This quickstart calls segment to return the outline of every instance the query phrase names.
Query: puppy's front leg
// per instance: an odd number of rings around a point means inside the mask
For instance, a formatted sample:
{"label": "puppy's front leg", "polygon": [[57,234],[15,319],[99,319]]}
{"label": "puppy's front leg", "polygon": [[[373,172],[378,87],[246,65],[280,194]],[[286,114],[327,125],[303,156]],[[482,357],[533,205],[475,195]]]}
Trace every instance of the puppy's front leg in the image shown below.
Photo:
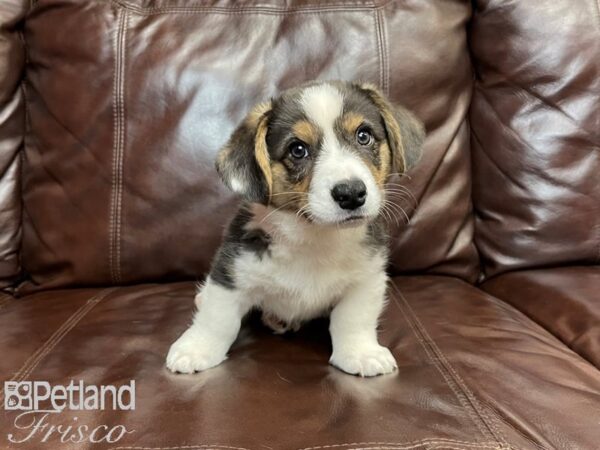
{"label": "puppy's front leg", "polygon": [[352,288],[340,302],[336,305],[331,314],[330,327],[333,349],[330,363],[345,372],[365,377],[391,373],[397,366],[396,361],[389,350],[378,343],[376,330],[378,318],[385,305],[385,295],[387,279],[386,274],[381,274],[365,279]]}
{"label": "puppy's front leg", "polygon": [[237,336],[240,328],[241,320],[251,306],[247,300],[243,298],[237,290],[226,288],[217,284],[209,278],[206,284],[196,296],[197,311],[192,324],[171,347],[168,353],[166,364],[170,371],[184,373],[192,373],[214,367],[226,359],[227,352]]}

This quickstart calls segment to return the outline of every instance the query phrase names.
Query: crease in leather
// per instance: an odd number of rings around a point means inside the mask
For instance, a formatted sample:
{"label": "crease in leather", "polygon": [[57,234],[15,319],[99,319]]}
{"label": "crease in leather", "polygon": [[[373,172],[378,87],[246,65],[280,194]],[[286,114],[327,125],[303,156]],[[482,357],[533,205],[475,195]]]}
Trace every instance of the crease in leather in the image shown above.
{"label": "crease in leather", "polygon": [[[110,287],[102,290],[95,295],[91,297],[66,320],[25,362],[21,368],[17,371],[9,381],[15,381],[19,382],[25,380],[40,363],[62,340],[94,307],[109,295],[118,289],[117,287]],[[4,400],[4,385],[0,390],[0,405]]]}
{"label": "crease in leather", "polygon": [[[597,250],[597,257],[596,261],[599,265],[600,263],[600,224],[599,222],[596,226],[596,230]],[[599,210],[597,216],[600,216],[600,207],[599,205],[598,210]],[[598,220],[600,221],[600,217]]]}
{"label": "crease in leather", "polygon": [[476,398],[433,340],[408,303],[399,289],[395,284],[390,284],[404,305],[406,310],[399,303],[393,295],[392,298],[425,351],[428,357],[442,375],[447,385],[454,393],[458,400],[481,433],[486,438],[492,438],[499,444],[506,444],[506,440],[492,419],[484,412]]}
{"label": "crease in leather", "polygon": [[[424,269],[427,271],[433,270],[436,266],[440,266],[447,263],[447,257],[451,252],[465,227],[469,225],[469,221],[475,220],[473,215],[474,207],[472,200],[472,180],[470,177],[469,188],[468,186],[469,192],[471,198],[469,203],[470,207],[463,215],[463,218],[456,230],[456,232],[443,251],[446,259],[436,262],[438,263]],[[467,134],[470,130],[470,127],[467,116],[460,124],[457,130],[454,134],[439,163],[427,184],[427,188],[423,192],[423,196],[434,178],[435,174],[444,163],[452,146],[452,144],[459,134],[463,127],[467,127]],[[478,257],[479,267],[479,272],[481,273],[481,265]],[[473,234],[471,237],[471,245],[474,245],[472,238]],[[474,225],[472,224],[473,229],[474,234]]]}
{"label": "crease in leather", "polygon": [[15,299],[7,294],[0,292],[0,310],[1,310],[7,306],[10,302],[14,300]]}
{"label": "crease in leather", "polygon": [[[459,122],[455,130],[452,134],[448,144],[442,153],[440,158],[424,186],[418,199],[410,193],[415,202],[415,206],[411,213],[416,211],[422,199],[426,197],[431,185],[436,177],[436,175],[443,165],[450,152],[450,149],[455,142],[464,126],[467,126],[467,131],[471,128],[468,123],[468,115]],[[455,233],[448,245],[444,250],[444,258],[434,264],[421,268],[421,272],[427,272],[438,266],[445,266],[448,262],[448,253],[454,246],[468,222],[474,218],[473,213],[474,210],[472,200],[470,201],[471,207],[457,228]],[[481,273],[481,261],[478,257],[478,264],[479,272],[475,277],[479,277]],[[471,237],[470,245],[474,247],[474,243]],[[476,229],[472,223],[473,231]],[[397,274],[396,271],[392,271],[393,274]],[[442,271],[440,274],[444,274]]]}
{"label": "crease in leather", "polygon": [[588,130],[582,127],[580,122],[569,114],[557,104],[551,101],[541,94],[537,92],[532,88],[518,82],[502,71],[502,79],[492,83],[486,84],[486,88],[481,88],[480,91],[483,92],[491,88],[502,88],[509,87],[520,90],[536,100],[544,106],[551,110],[556,111],[566,118],[577,129],[590,136],[590,142],[598,147],[599,143],[594,141],[600,139],[600,134],[596,133],[592,130]]}
{"label": "crease in leather", "polygon": [[121,234],[123,183],[123,164],[125,144],[125,100],[124,96],[125,84],[125,68],[128,16],[128,10],[119,9],[117,21],[118,23],[115,35],[114,50],[115,57],[113,103],[114,136],[113,147],[113,165],[112,172],[109,222],[109,269],[113,283],[118,283],[122,280],[121,267]]}
{"label": "crease in leather", "polygon": [[[444,255],[448,255],[452,253],[453,249],[456,247],[457,241],[461,236],[461,231],[465,229],[465,227],[472,226],[474,232],[474,227],[473,223],[468,224],[474,220],[473,214],[474,208],[471,201],[469,210],[465,213],[463,219],[460,223],[457,229],[458,231],[448,243],[448,244],[444,250]],[[436,268],[443,266],[448,262],[444,260],[431,265],[423,269],[426,273],[436,274]],[[477,277],[479,278],[482,274],[482,267],[480,261],[478,260],[479,265],[477,266],[479,270]],[[438,273],[441,275],[445,275],[443,270]]]}
{"label": "crease in leather", "polygon": [[[505,129],[509,131],[519,144],[525,146],[535,154],[541,153],[534,147],[519,135],[519,133],[508,125],[502,118],[496,109],[492,106],[493,102],[487,96],[484,89],[477,89],[481,97],[489,107],[489,110],[493,112],[501,126]],[[514,178],[509,176],[500,166],[485,150],[476,132],[472,131],[473,135],[477,140],[481,149],[481,153],[485,154],[498,170],[523,192],[528,192],[530,189]],[[560,186],[571,193],[575,192],[578,194],[586,195],[586,193],[571,190],[572,185],[556,177],[550,178],[547,171],[535,170],[536,175],[553,186]],[[584,131],[587,135],[592,133],[578,126],[579,130]],[[515,85],[518,87],[529,93],[523,86]],[[570,119],[570,117],[565,112],[564,115]],[[592,145],[599,145],[594,142],[591,142]],[[532,198],[527,201],[533,202]],[[535,98],[540,98],[536,96]]]}
{"label": "crease in leather", "polygon": [[121,8],[124,8],[141,15],[172,14],[191,14],[206,13],[230,15],[252,14],[275,15],[302,14],[314,14],[330,12],[356,12],[384,8],[394,0],[389,0],[379,4],[376,2],[369,2],[363,5],[354,5],[342,2],[340,3],[325,3],[317,5],[289,7],[290,8],[263,5],[249,6],[239,6],[225,7],[205,5],[160,7],[142,7],[125,0],[111,0],[113,4]]}
{"label": "crease in leather", "polygon": [[[471,127],[471,133],[472,141],[476,141],[477,146],[481,149],[480,153],[485,156],[488,160],[498,171],[505,179],[510,180],[512,185],[518,187],[520,191],[524,192],[528,191],[517,178],[516,176],[511,176],[511,174],[507,171],[492,157],[488,151],[486,151],[481,139],[475,130]],[[486,98],[486,102],[489,106],[489,102]]]}
{"label": "crease in leather", "polygon": [[497,109],[493,106],[493,102],[489,99],[487,94],[483,88],[477,90],[479,91],[481,97],[485,102],[488,106],[490,111],[493,113],[497,120],[498,125],[510,135],[521,145],[536,154],[541,153],[528,142],[514,129],[509,126],[500,114]]}
{"label": "crease in leather", "polygon": [[[456,129],[452,134],[445,149],[439,153],[442,155],[436,165],[436,166],[429,176],[427,182],[422,190],[422,194],[419,199],[419,201],[424,197],[425,197],[431,186],[438,172],[442,166],[444,161],[448,154],[451,147],[456,140],[467,119],[464,116],[458,125],[457,125]],[[468,108],[465,113],[468,114]]]}

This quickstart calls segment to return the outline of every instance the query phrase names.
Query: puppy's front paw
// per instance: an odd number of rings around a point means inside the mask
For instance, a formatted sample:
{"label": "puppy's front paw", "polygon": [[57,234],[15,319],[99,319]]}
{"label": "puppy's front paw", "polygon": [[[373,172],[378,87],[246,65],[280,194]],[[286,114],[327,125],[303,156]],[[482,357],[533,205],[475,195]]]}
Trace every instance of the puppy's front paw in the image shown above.
{"label": "puppy's front paw", "polygon": [[179,373],[188,374],[205,370],[216,366],[226,359],[226,353],[208,345],[205,341],[191,333],[186,332],[172,345],[168,353],[166,361],[166,365],[169,370]]}
{"label": "puppy's front paw", "polygon": [[397,368],[397,364],[391,352],[385,347],[376,344],[362,347],[349,348],[338,351],[334,350],[329,362],[336,367],[347,373],[364,377],[376,376],[393,372]]}

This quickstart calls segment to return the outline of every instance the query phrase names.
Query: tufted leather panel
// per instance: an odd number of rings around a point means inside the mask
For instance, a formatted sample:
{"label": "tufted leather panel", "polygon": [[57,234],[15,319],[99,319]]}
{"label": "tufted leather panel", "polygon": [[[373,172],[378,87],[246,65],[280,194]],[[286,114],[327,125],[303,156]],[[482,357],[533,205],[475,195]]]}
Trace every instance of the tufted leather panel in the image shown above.
{"label": "tufted leather panel", "polygon": [[122,284],[145,280],[202,278],[220,239],[224,224],[230,218],[237,202],[218,180],[213,167],[214,154],[252,104],[308,79],[361,79],[379,84],[393,99],[409,106],[427,123],[429,135],[422,164],[405,181],[415,199],[398,199],[413,219],[410,226],[394,223],[393,273],[419,270],[454,275],[473,281],[479,270],[472,235],[469,140],[466,118],[471,92],[471,73],[464,29],[471,13],[468,1],[410,2],[326,2],[304,1],[247,3],[180,1],[77,1],[39,0],[26,21],[25,32],[30,54],[28,103],[32,134],[24,157],[24,231],[23,262],[30,278],[20,292],[57,286]]}
{"label": "tufted leather panel", "polygon": [[510,270],[581,263],[600,264],[600,110],[600,10],[596,0],[568,1],[544,0],[532,2],[508,2],[501,0],[479,0],[476,5],[470,40],[477,76],[471,112],[473,159],[473,198],[476,214],[476,243],[482,257],[485,272],[489,276]]}

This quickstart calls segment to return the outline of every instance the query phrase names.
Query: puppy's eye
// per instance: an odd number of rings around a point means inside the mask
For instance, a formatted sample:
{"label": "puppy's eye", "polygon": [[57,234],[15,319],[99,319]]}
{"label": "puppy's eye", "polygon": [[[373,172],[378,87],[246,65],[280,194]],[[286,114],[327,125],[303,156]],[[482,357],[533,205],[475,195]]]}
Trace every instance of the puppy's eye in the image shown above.
{"label": "puppy's eye", "polygon": [[356,139],[359,144],[363,146],[366,146],[371,145],[374,139],[372,134],[369,128],[363,126],[358,129],[356,133]]}
{"label": "puppy's eye", "polygon": [[303,159],[309,156],[309,153],[307,145],[300,141],[295,141],[289,145],[289,153],[292,158],[297,159]]}

